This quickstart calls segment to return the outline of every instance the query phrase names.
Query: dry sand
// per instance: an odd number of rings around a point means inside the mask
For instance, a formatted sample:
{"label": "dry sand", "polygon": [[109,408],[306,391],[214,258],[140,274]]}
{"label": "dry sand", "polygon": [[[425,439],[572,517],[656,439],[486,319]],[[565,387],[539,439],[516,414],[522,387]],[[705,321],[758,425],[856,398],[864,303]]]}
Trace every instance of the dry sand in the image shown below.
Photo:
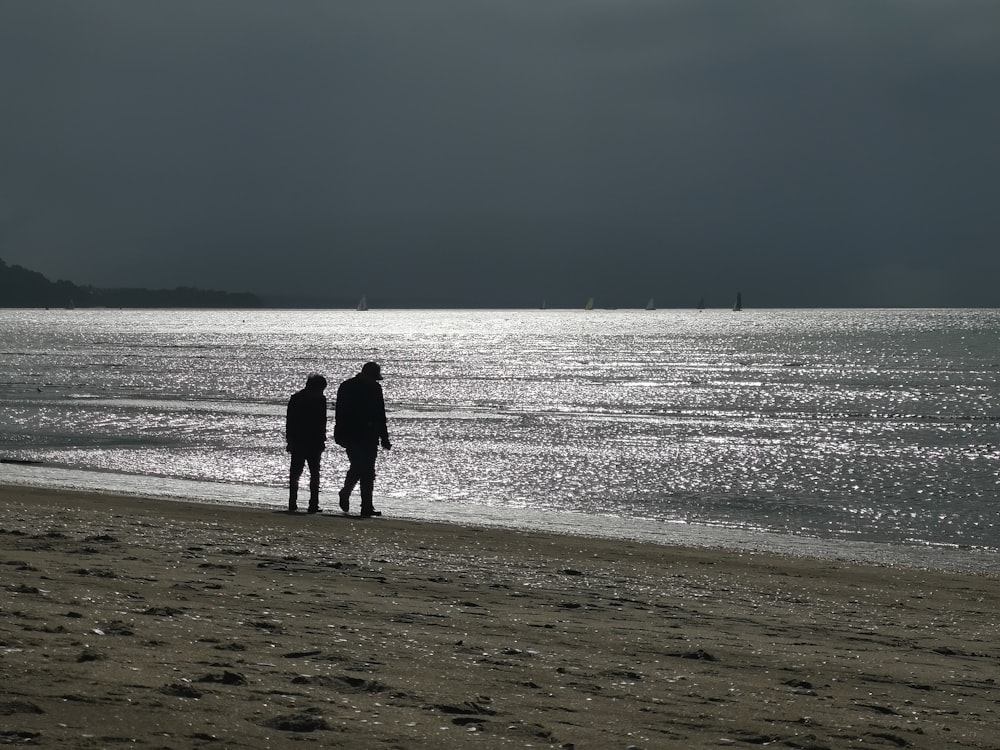
{"label": "dry sand", "polygon": [[1000,620],[998,577],[859,566],[850,564],[378,519],[365,520],[9,487],[0,489],[0,744],[61,748],[640,748],[1000,748],[997,633]]}

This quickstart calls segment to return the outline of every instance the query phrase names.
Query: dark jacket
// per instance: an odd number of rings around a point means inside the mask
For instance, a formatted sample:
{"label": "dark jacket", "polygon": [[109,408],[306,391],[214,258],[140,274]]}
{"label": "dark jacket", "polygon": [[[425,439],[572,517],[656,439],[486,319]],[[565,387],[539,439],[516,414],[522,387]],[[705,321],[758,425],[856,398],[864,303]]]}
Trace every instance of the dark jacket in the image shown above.
{"label": "dark jacket", "polygon": [[343,446],[356,442],[378,443],[380,439],[388,441],[388,431],[383,392],[380,382],[360,374],[345,381],[339,386],[336,399],[334,439],[337,444]]}
{"label": "dark jacket", "polygon": [[327,418],[327,401],[321,389],[314,388],[305,388],[293,394],[289,400],[286,413],[286,442],[290,451],[308,451],[323,450],[325,446]]}

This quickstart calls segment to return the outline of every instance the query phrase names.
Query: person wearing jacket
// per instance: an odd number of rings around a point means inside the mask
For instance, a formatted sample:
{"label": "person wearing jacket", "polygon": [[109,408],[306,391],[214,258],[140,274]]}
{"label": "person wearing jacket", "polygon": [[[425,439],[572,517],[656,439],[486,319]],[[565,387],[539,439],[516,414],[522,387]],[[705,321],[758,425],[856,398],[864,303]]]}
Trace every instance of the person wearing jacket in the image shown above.
{"label": "person wearing jacket", "polygon": [[375,478],[375,466],[379,446],[387,450],[392,448],[388,433],[383,391],[379,382],[382,378],[380,364],[368,361],[357,375],[341,383],[336,396],[334,438],[335,442],[346,450],[350,465],[345,477],[344,485],[339,494],[341,511],[349,513],[351,495],[355,486],[360,484],[361,507],[360,511],[362,519],[382,514],[373,507],[373,493]]}
{"label": "person wearing jacket", "polygon": [[297,512],[297,496],[299,480],[307,463],[310,471],[308,513],[319,513],[320,460],[325,447],[327,424],[327,402],[324,392],[328,382],[321,374],[313,373],[308,376],[305,387],[292,395],[289,400],[286,412],[286,449],[290,456],[289,489],[289,512]]}

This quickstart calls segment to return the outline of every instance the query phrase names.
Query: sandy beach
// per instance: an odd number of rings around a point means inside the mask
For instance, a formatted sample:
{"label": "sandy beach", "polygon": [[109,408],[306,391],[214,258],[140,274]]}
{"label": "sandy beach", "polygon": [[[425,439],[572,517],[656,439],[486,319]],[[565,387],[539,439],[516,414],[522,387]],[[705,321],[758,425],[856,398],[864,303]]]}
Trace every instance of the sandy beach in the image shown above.
{"label": "sandy beach", "polygon": [[1000,748],[997,625],[1000,620],[1000,580],[996,577],[860,566],[846,563],[380,519],[307,514],[0,486],[0,745],[58,748],[593,748],[704,748],[769,746],[817,750],[851,748]]}

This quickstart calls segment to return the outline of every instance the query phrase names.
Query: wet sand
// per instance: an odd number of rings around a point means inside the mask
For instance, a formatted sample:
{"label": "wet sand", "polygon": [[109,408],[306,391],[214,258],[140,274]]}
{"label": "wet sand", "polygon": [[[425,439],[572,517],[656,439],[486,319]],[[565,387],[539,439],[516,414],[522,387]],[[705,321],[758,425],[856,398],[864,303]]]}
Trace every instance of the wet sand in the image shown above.
{"label": "wet sand", "polygon": [[1000,620],[1000,578],[561,536],[356,517],[293,515],[264,510],[0,486],[0,744],[61,748],[145,747],[150,748],[703,748],[1000,748],[997,633]]}

